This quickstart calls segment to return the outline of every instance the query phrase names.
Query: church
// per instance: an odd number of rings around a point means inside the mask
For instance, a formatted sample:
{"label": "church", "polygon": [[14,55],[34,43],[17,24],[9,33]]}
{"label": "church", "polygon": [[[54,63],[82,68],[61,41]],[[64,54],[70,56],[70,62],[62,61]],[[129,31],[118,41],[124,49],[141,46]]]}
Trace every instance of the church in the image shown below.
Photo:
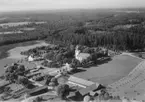
{"label": "church", "polygon": [[81,63],[85,60],[90,57],[90,54],[88,53],[81,53],[80,49],[79,51],[79,46],[76,46],[75,54],[75,58],[81,62]]}

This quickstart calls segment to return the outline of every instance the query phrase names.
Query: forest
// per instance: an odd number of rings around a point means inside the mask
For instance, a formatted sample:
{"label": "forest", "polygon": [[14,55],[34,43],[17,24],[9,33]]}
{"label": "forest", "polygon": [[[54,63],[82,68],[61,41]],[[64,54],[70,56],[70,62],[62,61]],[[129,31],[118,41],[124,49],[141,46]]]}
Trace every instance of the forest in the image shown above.
{"label": "forest", "polygon": [[[80,11],[76,12],[72,11],[73,12],[66,12],[46,13],[46,12],[38,14],[33,14],[34,19],[33,17],[32,19],[33,21],[40,20],[46,20],[48,24],[44,24],[36,25],[35,24],[27,25],[27,27],[32,27],[36,28],[36,30],[27,32],[27,31],[23,32],[23,34],[1,34],[0,37],[0,46],[4,45],[9,44],[21,42],[33,40],[45,40],[49,42],[54,44],[55,43],[65,45],[76,45],[78,44],[87,46],[92,47],[97,47],[99,46],[107,48],[112,50],[119,51],[144,51],[145,41],[145,20],[144,13],[120,13],[112,11],[109,12],[105,11],[93,11],[91,14],[91,11]],[[8,28],[8,30],[15,29],[17,29],[17,27],[13,27],[15,28]],[[2,27],[1,30],[2,32]]]}

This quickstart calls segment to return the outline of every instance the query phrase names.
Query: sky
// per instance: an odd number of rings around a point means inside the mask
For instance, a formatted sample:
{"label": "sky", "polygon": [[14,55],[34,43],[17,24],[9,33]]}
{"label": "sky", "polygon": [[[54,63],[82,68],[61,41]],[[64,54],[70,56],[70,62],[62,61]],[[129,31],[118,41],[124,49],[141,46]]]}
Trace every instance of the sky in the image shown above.
{"label": "sky", "polygon": [[126,8],[137,7],[135,8],[141,7],[145,7],[145,0],[0,0],[0,11],[13,11],[30,10],[45,10],[49,9],[47,10],[58,9],[74,9],[79,8],[77,9],[82,8],[86,9],[97,8]]}

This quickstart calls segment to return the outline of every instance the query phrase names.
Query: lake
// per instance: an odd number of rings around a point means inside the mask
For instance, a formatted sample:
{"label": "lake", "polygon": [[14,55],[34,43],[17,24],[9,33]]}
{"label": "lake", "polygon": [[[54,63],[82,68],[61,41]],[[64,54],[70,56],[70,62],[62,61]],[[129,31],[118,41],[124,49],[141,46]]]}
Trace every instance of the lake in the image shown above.
{"label": "lake", "polygon": [[[23,51],[26,51],[33,48],[42,46],[46,46],[50,44],[48,44],[43,41],[36,41],[36,43],[31,45],[26,46],[22,46],[16,47],[8,51],[9,55],[8,57],[0,60],[0,75],[2,75],[3,74],[5,70],[4,67],[6,64],[11,65],[13,63],[18,61],[18,60],[26,58],[28,56],[26,56],[19,54]],[[26,63],[25,61],[24,64],[28,67],[33,67],[34,65]]]}

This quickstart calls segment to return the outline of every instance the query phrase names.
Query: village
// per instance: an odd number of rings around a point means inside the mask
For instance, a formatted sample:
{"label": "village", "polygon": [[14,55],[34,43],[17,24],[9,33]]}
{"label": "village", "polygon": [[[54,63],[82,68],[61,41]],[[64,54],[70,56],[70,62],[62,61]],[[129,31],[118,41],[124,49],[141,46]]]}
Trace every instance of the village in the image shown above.
{"label": "village", "polygon": [[58,102],[56,101],[65,102],[145,102],[145,27],[145,10],[143,0],[92,0],[37,0],[0,0],[0,75],[0,102]]}
{"label": "village", "polygon": [[[90,48],[83,46],[77,45],[79,46],[71,46],[70,50],[67,54],[66,52],[67,57],[62,57],[59,53],[59,52],[63,53],[69,49],[65,50],[67,48],[57,45],[59,46],[45,46],[37,47],[21,53],[23,55],[27,55],[28,57],[24,59],[19,60],[11,65],[6,65],[5,68],[5,75],[2,79],[4,80],[3,85],[1,85],[1,94],[2,92],[1,99],[4,100],[20,100],[23,102],[37,102],[46,101],[50,99],[53,101],[55,101],[50,98],[54,97],[53,99],[58,99],[55,97],[58,97],[62,99],[62,100],[79,101],[89,102],[92,100],[115,100],[119,101],[121,97],[117,96],[111,96],[107,91],[107,87],[101,84],[80,78],[73,76],[73,74],[78,72],[80,69],[77,68],[82,67],[88,67],[97,64],[96,62],[100,60],[101,61],[110,59],[113,55],[114,53],[104,48]],[[53,51],[58,53],[57,58],[57,62],[53,57],[55,56],[49,54]],[[32,64],[35,66],[32,68],[26,68],[25,65],[27,64]],[[49,96],[49,99],[48,97],[43,97],[45,96]],[[64,61],[63,58],[67,60]]]}

